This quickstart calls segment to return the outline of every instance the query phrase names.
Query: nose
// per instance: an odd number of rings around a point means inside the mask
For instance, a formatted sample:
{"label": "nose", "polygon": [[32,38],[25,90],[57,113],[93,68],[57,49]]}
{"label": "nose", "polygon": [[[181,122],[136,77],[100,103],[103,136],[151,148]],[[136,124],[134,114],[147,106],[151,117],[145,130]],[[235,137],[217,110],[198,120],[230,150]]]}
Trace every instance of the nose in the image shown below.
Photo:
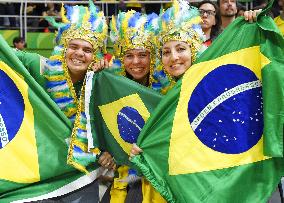
{"label": "nose", "polygon": [[133,60],[133,64],[137,64],[141,61],[140,60],[138,56],[134,56]]}
{"label": "nose", "polygon": [[84,51],[81,49],[77,49],[75,53],[77,56],[83,56],[84,55]]}
{"label": "nose", "polygon": [[171,59],[170,57],[171,61],[176,61],[178,59],[178,55],[176,51],[174,50],[172,50],[171,53]]}

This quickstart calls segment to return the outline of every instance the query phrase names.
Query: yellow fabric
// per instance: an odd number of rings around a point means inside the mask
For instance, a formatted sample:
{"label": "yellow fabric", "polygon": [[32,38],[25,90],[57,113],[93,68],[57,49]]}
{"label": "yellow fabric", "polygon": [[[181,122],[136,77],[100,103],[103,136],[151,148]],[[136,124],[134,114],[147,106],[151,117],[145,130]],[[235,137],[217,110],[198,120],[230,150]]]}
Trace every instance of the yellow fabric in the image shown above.
{"label": "yellow fabric", "polygon": [[143,199],[142,203],[166,203],[166,201],[153,187],[145,178],[142,178],[142,191]]}
{"label": "yellow fabric", "polygon": [[[22,121],[21,125],[16,135],[12,141],[7,143],[0,151],[0,178],[5,180],[20,183],[32,183],[36,182],[40,180],[38,157],[36,141],[34,127],[34,118],[33,109],[31,104],[29,100],[28,87],[26,83],[13,69],[3,62],[0,62],[0,70],[4,71],[11,79],[14,83],[20,93],[22,94],[24,102],[24,117]],[[0,138],[2,142],[2,146],[8,135],[7,130],[5,126],[5,121],[0,112]]]}
{"label": "yellow fabric", "polygon": [[[141,8],[142,6],[142,4],[138,3],[127,3],[126,6],[129,7]],[[129,2],[133,1],[131,2],[136,1],[138,0],[128,0],[128,2]]]}
{"label": "yellow fabric", "polygon": [[[237,154],[227,154],[218,152],[213,150],[202,143],[195,134],[194,131],[205,116],[223,99],[225,95],[233,94],[242,89],[244,87],[238,87],[238,89],[232,89],[215,100],[203,110],[189,126],[188,123],[188,115],[187,111],[188,107],[188,103],[195,88],[206,75],[212,71],[223,65],[234,63],[245,67],[253,71],[261,82],[261,68],[268,64],[270,61],[265,56],[260,53],[260,46],[255,46],[230,53],[212,60],[193,65],[183,76],[179,102],[176,111],[172,129],[169,152],[169,174],[174,175],[187,174],[233,167],[256,162],[269,158],[263,155],[263,136],[257,144],[245,152]],[[190,142],[185,142],[185,140],[190,140]]]}
{"label": "yellow fabric", "polygon": [[110,192],[111,200],[110,198],[110,203],[123,203],[125,200],[127,193],[127,185],[129,185],[125,182],[120,182],[119,180],[126,178],[128,176],[128,172],[129,168],[128,166],[120,166],[117,170],[119,177],[118,178],[114,178],[114,183],[113,181],[112,187]]}
{"label": "yellow fabric", "polygon": [[284,20],[280,18],[282,17],[279,16],[275,18],[274,17],[274,21],[278,27],[284,37]]}
{"label": "yellow fabric", "polygon": [[117,116],[122,108],[127,106],[136,109],[145,121],[150,117],[150,114],[142,100],[139,96],[138,94],[133,94],[119,99],[113,102],[100,106],[99,105],[99,109],[105,122],[113,137],[128,155],[133,145],[123,140],[120,135],[118,128],[118,125]]}

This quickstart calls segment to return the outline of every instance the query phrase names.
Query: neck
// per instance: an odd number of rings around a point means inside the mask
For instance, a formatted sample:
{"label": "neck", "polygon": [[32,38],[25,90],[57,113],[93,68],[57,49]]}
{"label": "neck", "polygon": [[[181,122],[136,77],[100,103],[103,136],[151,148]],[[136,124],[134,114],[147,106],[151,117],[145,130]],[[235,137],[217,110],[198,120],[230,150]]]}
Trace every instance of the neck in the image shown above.
{"label": "neck", "polygon": [[75,74],[73,72],[73,74],[70,72],[69,72],[71,80],[73,84],[84,79],[86,73],[85,73],[77,74],[79,73]]}
{"label": "neck", "polygon": [[203,31],[206,37],[206,40],[210,39],[211,37],[210,38],[211,33],[211,29],[203,29]]}
{"label": "neck", "polygon": [[139,80],[135,80],[136,82],[142,85],[147,87],[149,85],[148,82],[148,76]]}
{"label": "neck", "polygon": [[229,24],[235,20],[235,16],[231,16],[229,17],[225,16],[221,16],[221,20],[222,24],[221,26],[223,29],[227,27]]}
{"label": "neck", "polygon": [[284,19],[284,7],[283,5],[283,9],[281,13],[280,12],[280,17],[283,21]]}

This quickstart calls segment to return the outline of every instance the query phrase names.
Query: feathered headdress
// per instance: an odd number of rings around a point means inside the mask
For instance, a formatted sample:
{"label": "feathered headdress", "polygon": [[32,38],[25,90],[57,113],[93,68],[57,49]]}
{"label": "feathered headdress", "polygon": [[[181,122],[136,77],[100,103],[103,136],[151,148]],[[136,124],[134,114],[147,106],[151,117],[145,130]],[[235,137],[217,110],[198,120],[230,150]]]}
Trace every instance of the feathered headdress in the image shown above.
{"label": "feathered headdress", "polygon": [[192,56],[192,62],[194,62],[199,52],[202,48],[203,41],[206,39],[202,31],[200,24],[202,21],[201,17],[200,17],[198,9],[194,7],[190,7],[187,1],[183,0],[174,0],[173,6],[167,9],[166,11],[162,11],[160,15],[161,23],[161,30],[159,39],[162,44],[164,44],[170,40],[174,40],[183,41],[187,43],[191,46]]}
{"label": "feathered headdress", "polygon": [[133,10],[126,12],[120,12],[115,19],[113,15],[110,27],[111,31],[110,32],[110,38],[114,45],[114,53],[117,57],[121,57],[125,55],[125,51],[132,49],[147,49],[151,51],[155,48],[156,43],[155,38],[156,34],[158,33],[160,28],[158,24],[158,17],[155,13],[149,14],[151,15],[142,14]]}
{"label": "feathered headdress", "polygon": [[[144,49],[150,51],[151,63],[150,67],[149,86],[156,82],[153,77],[153,71],[156,61],[156,51],[158,43],[156,37],[160,30],[158,15],[154,13],[148,15],[137,12],[133,10],[126,12],[120,12],[115,19],[114,15],[110,24],[110,38],[113,43],[114,54],[118,60],[122,61],[126,51],[133,49]],[[121,62],[121,75],[125,75],[125,70]]]}
{"label": "feathered headdress", "polygon": [[100,48],[104,48],[104,42],[107,36],[107,32],[108,30],[106,20],[103,12],[101,11],[99,12],[92,0],[89,0],[89,7],[81,6],[77,6],[79,5],[74,6],[62,5],[61,14],[62,19],[62,23],[58,23],[52,18],[46,18],[52,25],[58,29],[55,40],[57,45],[61,45],[66,46],[69,41],[73,39],[82,39],[87,41],[92,44],[94,49]]}

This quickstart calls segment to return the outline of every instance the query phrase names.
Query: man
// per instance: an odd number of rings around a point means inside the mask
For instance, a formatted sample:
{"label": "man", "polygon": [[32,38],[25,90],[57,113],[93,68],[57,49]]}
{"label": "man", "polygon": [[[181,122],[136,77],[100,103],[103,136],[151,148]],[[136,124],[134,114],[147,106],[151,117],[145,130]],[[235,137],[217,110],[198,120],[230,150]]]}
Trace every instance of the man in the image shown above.
{"label": "man", "polygon": [[221,20],[221,30],[224,30],[229,24],[235,20],[237,12],[237,5],[236,0],[217,0],[217,4],[218,4],[220,10]]}
{"label": "man", "polygon": [[[40,57],[25,52],[17,52],[17,55],[29,71],[47,92],[62,111],[72,123],[75,130],[71,137],[70,146],[68,155],[68,163],[76,167],[84,168],[93,163],[94,159],[88,162],[84,161],[86,156],[99,157],[98,163],[106,168],[111,169],[115,166],[114,161],[109,153],[105,152],[101,153],[84,151],[84,147],[87,142],[87,138],[84,133],[86,128],[86,117],[81,115],[85,113],[83,96],[85,91],[84,84],[85,77],[88,70],[95,69],[92,65],[94,61],[99,61],[103,56],[104,48],[104,42],[107,36],[107,26],[105,18],[102,12],[98,13],[94,5],[90,2],[90,7],[76,6],[66,6],[66,10],[61,11],[65,14],[62,18],[63,23],[57,23],[53,20],[49,20],[59,29],[56,38],[57,45],[54,49],[53,55],[48,59]],[[93,202],[99,202],[98,182],[93,179],[91,184],[80,183],[65,195],[61,197],[56,197],[51,200],[55,202],[80,202],[84,203]],[[82,150],[78,153],[74,153],[74,146]],[[50,202],[50,199],[41,201],[42,202]],[[103,59],[100,63],[106,63]],[[79,122],[74,122],[78,118]]]}
{"label": "man", "polygon": [[282,34],[283,36],[284,34],[284,0],[278,0],[278,4],[280,7],[281,9],[282,7],[282,11],[279,16],[277,16],[274,20],[274,21],[278,27]]}

